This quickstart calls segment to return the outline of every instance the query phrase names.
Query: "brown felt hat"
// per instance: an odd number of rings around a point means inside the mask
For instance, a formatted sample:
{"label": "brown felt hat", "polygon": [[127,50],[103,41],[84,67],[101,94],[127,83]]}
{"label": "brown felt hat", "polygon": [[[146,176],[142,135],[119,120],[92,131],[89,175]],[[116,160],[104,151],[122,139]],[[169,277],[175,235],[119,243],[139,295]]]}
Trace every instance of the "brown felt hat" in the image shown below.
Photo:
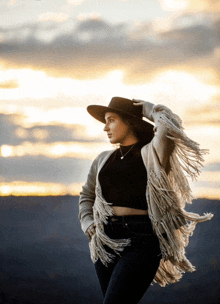
{"label": "brown felt hat", "polygon": [[133,121],[137,122],[143,130],[146,130],[146,132],[153,132],[154,125],[144,120],[143,119],[142,110],[142,106],[136,106],[132,104],[136,101],[120,97],[113,97],[110,102],[108,106],[93,105],[87,106],[87,110],[91,116],[103,123],[106,123],[105,118],[105,114],[108,112],[114,112],[120,114],[118,115],[123,114],[125,115]]}

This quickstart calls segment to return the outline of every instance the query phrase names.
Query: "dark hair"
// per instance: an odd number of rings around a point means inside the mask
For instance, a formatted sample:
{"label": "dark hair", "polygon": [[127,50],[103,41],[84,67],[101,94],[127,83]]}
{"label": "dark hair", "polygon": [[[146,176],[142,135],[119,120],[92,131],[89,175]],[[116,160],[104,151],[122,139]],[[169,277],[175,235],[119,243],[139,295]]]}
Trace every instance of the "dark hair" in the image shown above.
{"label": "dark hair", "polygon": [[120,113],[117,113],[126,124],[129,125],[134,134],[137,138],[140,141],[144,144],[148,144],[153,138],[154,135],[153,132],[149,132],[149,130],[146,125],[146,128],[143,127],[143,122],[133,119],[129,116],[125,114]]}

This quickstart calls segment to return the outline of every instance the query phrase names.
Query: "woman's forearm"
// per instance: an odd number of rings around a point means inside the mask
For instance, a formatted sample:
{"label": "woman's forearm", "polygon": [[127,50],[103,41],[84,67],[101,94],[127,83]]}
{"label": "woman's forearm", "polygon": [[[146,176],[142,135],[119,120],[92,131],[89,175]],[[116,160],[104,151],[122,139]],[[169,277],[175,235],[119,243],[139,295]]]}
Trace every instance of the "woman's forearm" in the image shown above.
{"label": "woman's forearm", "polygon": [[84,233],[85,233],[89,226],[94,223],[93,214],[93,207],[95,199],[95,192],[96,180],[97,164],[97,160],[96,158],[93,162],[88,175],[87,180],[83,187],[82,186],[82,191],[80,192],[79,203],[79,212],[78,217],[81,223],[81,227]]}
{"label": "woman's forearm", "polygon": [[[169,138],[169,130],[161,121],[163,112],[166,111],[166,113],[172,113],[172,111],[166,107],[162,105],[156,105],[152,103],[146,101],[140,100],[135,100],[135,102],[138,102],[141,106],[142,104],[142,112],[143,116],[153,122],[154,122],[154,137],[152,141],[152,143],[154,147],[157,152],[158,157],[163,168],[168,170],[169,165],[168,167],[169,158],[173,151],[175,146],[174,142]],[[172,119],[172,115],[168,115],[168,119]]]}

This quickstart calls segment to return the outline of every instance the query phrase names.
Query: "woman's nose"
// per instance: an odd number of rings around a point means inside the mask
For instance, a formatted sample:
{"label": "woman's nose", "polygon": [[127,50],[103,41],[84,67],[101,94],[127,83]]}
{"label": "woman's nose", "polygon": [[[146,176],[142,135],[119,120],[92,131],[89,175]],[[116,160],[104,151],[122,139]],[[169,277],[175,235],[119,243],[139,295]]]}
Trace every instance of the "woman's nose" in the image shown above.
{"label": "woman's nose", "polygon": [[110,130],[109,129],[108,125],[106,123],[103,130],[106,131]]}

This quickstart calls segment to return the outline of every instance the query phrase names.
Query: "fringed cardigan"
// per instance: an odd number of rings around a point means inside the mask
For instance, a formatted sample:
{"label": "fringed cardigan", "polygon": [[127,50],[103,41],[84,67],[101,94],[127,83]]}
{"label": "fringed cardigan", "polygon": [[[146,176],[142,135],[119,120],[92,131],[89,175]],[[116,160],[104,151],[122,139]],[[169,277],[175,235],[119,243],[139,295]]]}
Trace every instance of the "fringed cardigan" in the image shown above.
{"label": "fringed cardigan", "polygon": [[[154,129],[155,133],[153,140],[148,144],[142,147],[141,152],[142,158],[148,174],[148,180],[146,190],[146,197],[148,205],[148,213],[152,223],[152,226],[159,240],[162,254],[162,258],[157,272],[153,280],[161,286],[179,281],[183,273],[195,271],[195,268],[185,256],[185,249],[194,230],[197,223],[212,219],[213,214],[209,213],[202,216],[184,210],[185,203],[192,203],[192,196],[188,181],[185,175],[186,173],[194,180],[200,172],[199,169],[203,160],[203,155],[208,152],[199,148],[199,144],[187,137],[183,130],[182,123],[179,117],[166,107],[162,105],[155,105],[146,117],[154,121],[155,125]],[[96,223],[96,232],[89,243],[91,258],[94,264],[99,257],[103,264],[107,266],[111,262],[115,255],[106,252],[104,245],[106,245],[113,249],[115,253],[120,255],[124,248],[130,244],[130,239],[112,239],[107,236],[104,231],[104,223],[107,223],[108,216],[114,215],[113,209],[110,203],[105,201],[102,195],[101,187],[98,178],[98,174],[102,167],[114,150],[103,152],[94,160],[89,172],[87,181],[83,187],[79,201],[79,217],[84,234],[91,224]],[[165,169],[162,165],[164,159],[167,159]]]}

